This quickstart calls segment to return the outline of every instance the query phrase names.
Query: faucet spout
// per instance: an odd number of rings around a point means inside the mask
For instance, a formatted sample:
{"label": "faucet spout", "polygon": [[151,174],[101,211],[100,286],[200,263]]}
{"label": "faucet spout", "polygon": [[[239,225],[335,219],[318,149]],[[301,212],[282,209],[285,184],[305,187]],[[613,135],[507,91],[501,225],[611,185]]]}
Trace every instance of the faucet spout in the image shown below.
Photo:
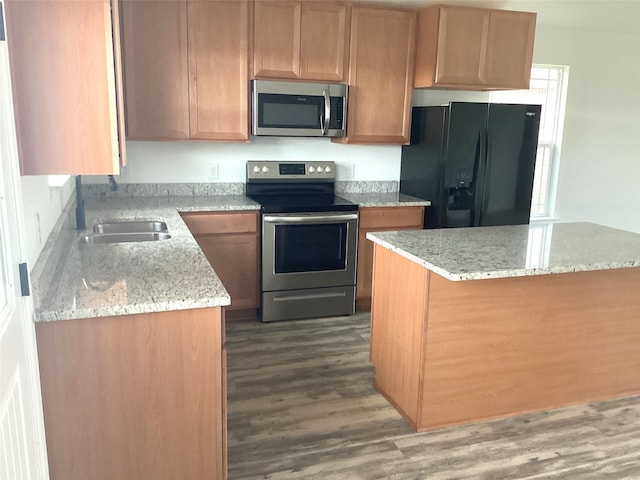
{"label": "faucet spout", "polygon": [[85,210],[83,197],[82,192],[82,183],[80,175],[76,175],[75,179],[76,189],[76,230],[84,230],[86,227]]}
{"label": "faucet spout", "polygon": [[118,185],[115,179],[114,175],[108,175],[108,178],[110,186],[110,190],[113,191],[117,191],[118,189]]}

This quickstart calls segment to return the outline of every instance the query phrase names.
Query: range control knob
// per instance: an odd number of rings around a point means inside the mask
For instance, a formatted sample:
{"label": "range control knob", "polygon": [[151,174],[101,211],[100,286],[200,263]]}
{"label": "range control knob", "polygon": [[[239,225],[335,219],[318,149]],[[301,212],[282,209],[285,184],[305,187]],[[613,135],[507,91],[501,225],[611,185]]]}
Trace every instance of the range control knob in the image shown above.
{"label": "range control knob", "polygon": [[253,168],[253,172],[255,173],[259,173],[260,171],[260,167],[258,166],[254,166]]}
{"label": "range control knob", "polygon": [[263,166],[262,169],[262,173],[268,173],[269,171],[269,167],[267,166]]}
{"label": "range control knob", "polygon": [[326,166],[324,170],[326,172],[324,173],[329,173],[331,172],[331,168],[330,166]]}
{"label": "range control knob", "polygon": [[310,173],[314,173],[316,171],[314,166],[310,166],[308,169],[309,174]]}

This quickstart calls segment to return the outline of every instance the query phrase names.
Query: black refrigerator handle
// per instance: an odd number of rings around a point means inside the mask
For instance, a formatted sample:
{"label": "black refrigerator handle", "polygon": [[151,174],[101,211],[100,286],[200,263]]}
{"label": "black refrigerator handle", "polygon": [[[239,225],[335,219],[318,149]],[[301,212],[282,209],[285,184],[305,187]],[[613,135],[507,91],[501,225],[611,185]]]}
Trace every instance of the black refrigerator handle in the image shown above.
{"label": "black refrigerator handle", "polygon": [[478,169],[476,181],[474,208],[474,213],[472,221],[472,226],[480,226],[482,219],[486,201],[485,199],[487,171],[489,167],[488,164],[488,144],[489,140],[488,131],[485,127],[480,133],[479,137],[479,154]]}

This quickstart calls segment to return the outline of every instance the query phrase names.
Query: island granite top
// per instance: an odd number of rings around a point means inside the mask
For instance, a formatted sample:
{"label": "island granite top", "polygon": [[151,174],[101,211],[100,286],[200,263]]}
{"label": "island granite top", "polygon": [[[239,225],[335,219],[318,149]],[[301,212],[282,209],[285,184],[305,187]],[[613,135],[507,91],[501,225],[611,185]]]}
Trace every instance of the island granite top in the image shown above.
{"label": "island granite top", "polygon": [[452,281],[486,279],[636,267],[640,267],[640,235],[591,223],[537,223],[526,225],[439,229],[366,233],[368,239]]}

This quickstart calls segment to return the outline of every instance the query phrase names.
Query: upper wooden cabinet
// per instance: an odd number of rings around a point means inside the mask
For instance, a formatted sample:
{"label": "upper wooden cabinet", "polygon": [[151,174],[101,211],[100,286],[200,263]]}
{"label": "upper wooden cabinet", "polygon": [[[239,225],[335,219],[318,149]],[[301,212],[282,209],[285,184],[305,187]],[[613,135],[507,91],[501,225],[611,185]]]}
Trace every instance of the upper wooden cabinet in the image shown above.
{"label": "upper wooden cabinet", "polygon": [[188,12],[189,85],[190,137],[194,139],[204,139],[238,141],[246,141],[249,137],[249,6],[247,0],[232,0],[228,1],[210,0],[189,0],[187,4]]}
{"label": "upper wooden cabinet", "polygon": [[374,143],[405,144],[409,142],[413,84],[416,22],[416,15],[414,11],[364,7],[353,7],[351,14],[350,45],[348,80],[349,88],[347,136],[333,141],[344,143]]}
{"label": "upper wooden cabinet", "polygon": [[248,91],[249,18],[247,1],[187,0],[153,0],[147,1],[123,0],[123,40],[126,86],[125,91],[126,101],[127,135],[129,139],[158,140],[208,139],[213,140],[247,140],[249,136]]}
{"label": "upper wooden cabinet", "polygon": [[7,0],[5,4],[15,118],[21,173],[25,175],[70,174],[119,174],[120,154],[124,163],[124,137],[120,143],[118,136],[119,62],[117,4],[112,11],[110,0],[65,2]]}
{"label": "upper wooden cabinet", "polygon": [[346,5],[335,2],[280,1],[256,0],[254,15],[254,78],[286,78],[325,81],[344,81],[344,72],[347,49],[347,30],[349,9]]}
{"label": "upper wooden cabinet", "polygon": [[418,16],[418,39],[416,55],[415,87],[440,87],[476,90],[503,89],[528,89],[533,53],[536,17],[535,13],[437,5],[420,10]]}
{"label": "upper wooden cabinet", "polygon": [[189,139],[189,111],[187,29],[187,7],[185,1],[142,1],[124,1],[122,6],[125,85],[125,95],[128,139]]}

